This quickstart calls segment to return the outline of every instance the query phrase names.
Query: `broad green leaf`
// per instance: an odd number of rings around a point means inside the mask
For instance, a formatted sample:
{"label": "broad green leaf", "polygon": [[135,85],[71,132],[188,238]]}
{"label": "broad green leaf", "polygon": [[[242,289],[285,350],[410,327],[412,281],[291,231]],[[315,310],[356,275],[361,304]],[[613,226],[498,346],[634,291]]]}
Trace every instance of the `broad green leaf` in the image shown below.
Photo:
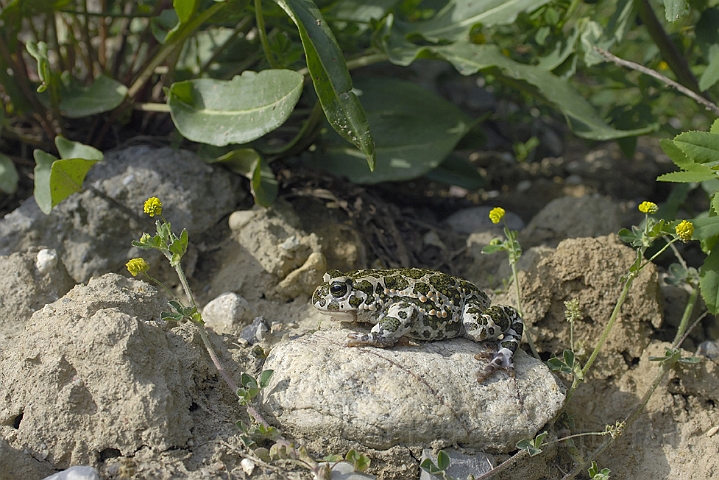
{"label": "broad green leaf", "polygon": [[331,16],[342,20],[368,23],[372,20],[379,20],[385,16],[389,10],[395,6],[401,0],[374,0],[370,2],[363,0],[344,0],[336,3],[332,6],[332,12]]}
{"label": "broad green leaf", "polygon": [[575,52],[579,35],[579,30],[576,26],[572,29],[571,33],[558,40],[552,52],[545,56],[540,58],[539,61],[538,66],[546,70],[553,70],[558,67],[563,63]]}
{"label": "broad green leaf", "polygon": [[312,163],[337,175],[347,176],[352,182],[372,184],[387,181],[405,180],[418,177],[438,166],[472,126],[473,121],[453,104],[415,84],[394,79],[367,79],[357,82],[357,88],[371,127],[376,136],[377,166],[373,173],[362,160],[362,155],[354,149],[350,148],[336,136],[327,136],[328,146],[324,149],[318,149]]}
{"label": "broad green leaf", "polygon": [[716,53],[712,57],[706,69],[702,74],[699,80],[699,87],[701,91],[705,91],[714,85],[719,79],[719,46],[717,46]]}
{"label": "broad green leaf", "polygon": [[437,461],[437,465],[440,470],[446,470],[450,465],[450,458],[448,454],[443,450],[438,451]]}
{"label": "broad green leaf", "polygon": [[0,153],[0,191],[9,194],[13,194],[17,189],[19,179],[19,175],[15,166],[11,159],[5,155]]}
{"label": "broad green leaf", "polygon": [[689,182],[699,182],[716,178],[716,173],[707,167],[706,171],[689,171],[673,172],[661,175],[657,177],[657,181],[686,183]]}
{"label": "broad green leaf", "polygon": [[535,87],[544,99],[553,104],[564,114],[572,130],[581,137],[596,140],[604,140],[628,137],[645,134],[656,129],[657,125],[631,130],[618,130],[609,126],[586,100],[566,81],[541,68],[516,62],[504,56],[495,45],[474,45],[466,43],[460,43],[449,46],[433,47],[430,49],[452,63],[462,75],[470,75],[487,68],[498,67],[502,74],[509,79],[520,80]]}
{"label": "broad green leaf", "polygon": [[693,163],[686,155],[673,141],[669,139],[660,139],[660,145],[663,150],[678,167],[684,168],[688,165]]}
{"label": "broad green leaf", "polygon": [[248,148],[244,148],[229,152],[217,158],[205,161],[210,164],[220,163],[224,165],[236,173],[244,176],[250,180],[251,192],[257,204],[266,207],[271,205],[274,201],[277,195],[278,189],[278,183],[274,173],[258,152],[253,149]]}
{"label": "broad green leaf", "polygon": [[669,22],[673,22],[679,19],[680,17],[688,12],[688,6],[686,0],[664,0],[665,12],[666,20]]}
{"label": "broad green leaf", "polygon": [[299,74],[289,70],[266,70],[259,73],[247,71],[229,81],[209,79],[200,79],[174,83],[169,90],[168,103],[174,123],[182,135],[189,140],[219,146],[223,146],[232,143],[246,143],[262,136],[280,126],[289,117],[301,94],[303,77]]}
{"label": "broad green leaf", "polygon": [[419,34],[430,41],[451,40],[457,40],[465,38],[473,26],[480,24],[485,27],[510,24],[515,21],[519,13],[533,11],[549,2],[549,0],[490,0],[478,1],[450,0],[434,17],[429,20],[412,24],[411,31]]}
{"label": "broad green leaf", "polygon": [[49,214],[53,207],[72,194],[82,190],[82,184],[88,171],[99,160],[88,160],[79,158],[59,160],[51,154],[35,149],[34,156],[36,161],[35,174],[35,187],[34,194],[36,202],[43,213]]}
{"label": "broad green leaf", "polygon": [[686,155],[690,160],[700,163],[715,162],[719,162],[719,135],[707,132],[692,131],[685,132],[676,136],[673,141]]}
{"label": "broad green leaf", "polygon": [[112,110],[121,104],[125,98],[128,90],[126,86],[111,78],[101,74],[90,87],[74,86],[67,90],[63,91],[60,106],[63,115],[69,118],[79,118]]}
{"label": "broad green leaf", "polygon": [[374,169],[376,161],[375,144],[366,115],[359,100],[352,90],[352,81],[347,68],[342,51],[316,5],[310,0],[275,0],[297,26],[305,53],[309,73],[320,102],[328,121],[335,131],[359,149],[365,156],[370,169]]}
{"label": "broad green leaf", "polygon": [[714,134],[719,135],[719,118],[718,117],[712,124],[710,128],[710,133]]}
{"label": "broad green leaf", "polygon": [[102,152],[90,146],[81,143],[68,140],[61,136],[57,136],[55,139],[55,143],[61,158],[62,159],[80,158],[90,160],[102,161],[104,157]]}
{"label": "broad green leaf", "polygon": [[198,0],[173,0],[173,6],[177,14],[179,21],[183,23],[187,23],[195,12],[199,4]]}
{"label": "broad green leaf", "polygon": [[719,194],[715,194],[711,196],[710,205],[711,210],[713,210],[714,214],[719,214]]}
{"label": "broad green leaf", "polygon": [[167,41],[170,33],[178,31],[180,27],[180,23],[178,18],[177,13],[174,9],[164,9],[156,16],[151,19],[151,30],[154,37],[160,44],[165,44]]}
{"label": "broad green leaf", "polygon": [[691,221],[694,226],[694,232],[692,238],[700,240],[705,240],[715,236],[719,235],[719,216],[715,216],[709,217],[696,218]]}
{"label": "broad green leaf", "polygon": [[719,248],[714,248],[705,260],[700,270],[700,281],[699,281],[701,293],[708,310],[715,316],[719,310]]}

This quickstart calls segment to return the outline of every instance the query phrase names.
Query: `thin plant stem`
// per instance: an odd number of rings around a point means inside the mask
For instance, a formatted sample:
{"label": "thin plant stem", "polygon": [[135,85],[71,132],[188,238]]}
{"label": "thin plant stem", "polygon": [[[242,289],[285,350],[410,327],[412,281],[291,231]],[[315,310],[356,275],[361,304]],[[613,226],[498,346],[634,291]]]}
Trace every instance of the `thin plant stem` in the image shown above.
{"label": "thin plant stem", "polygon": [[255,0],[255,12],[257,29],[265,56],[272,69],[280,68],[271,50],[266,32],[261,0]]}
{"label": "thin plant stem", "polygon": [[[203,322],[192,322],[197,325],[199,333],[208,352],[215,366],[222,377],[234,393],[238,391],[238,386],[228,374],[217,356],[211,343]],[[179,278],[185,292],[190,302],[191,306],[197,308],[193,293],[192,293],[181,265],[175,265],[175,270]],[[173,255],[169,252],[163,252],[170,260]]]}
{"label": "thin plant stem", "polygon": [[565,398],[565,405],[568,403],[579,384],[586,375],[596,358],[600,350],[607,339],[612,328],[617,318],[621,308],[627,296],[632,283],[637,274],[631,271],[624,284],[622,291],[608,322],[603,331],[598,342],[589,358],[581,371],[581,376],[575,375],[572,383]]}
{"label": "thin plant stem", "polygon": [[638,71],[654,78],[662,82],[666,85],[675,89],[703,106],[708,110],[712,111],[714,114],[719,115],[719,106],[697,94],[693,89],[688,88],[651,69],[630,61],[625,60],[615,56],[604,49],[594,46],[594,50],[607,60],[620,66]]}
{"label": "thin plant stem", "polygon": [[[511,262],[511,267],[514,279],[516,297],[517,309],[519,314],[523,319],[523,313],[521,303],[521,298],[520,287],[517,268],[516,267],[516,262]],[[540,360],[540,357],[535,345],[529,328],[525,325],[524,331],[526,335],[527,342],[534,357]]]}

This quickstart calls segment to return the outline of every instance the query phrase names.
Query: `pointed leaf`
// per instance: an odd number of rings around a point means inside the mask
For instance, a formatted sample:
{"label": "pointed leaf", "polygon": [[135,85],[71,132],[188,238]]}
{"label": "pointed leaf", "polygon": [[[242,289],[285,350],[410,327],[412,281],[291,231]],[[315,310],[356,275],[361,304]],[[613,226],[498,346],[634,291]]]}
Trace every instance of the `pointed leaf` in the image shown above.
{"label": "pointed leaf", "polygon": [[657,129],[657,125],[631,130],[618,130],[609,126],[586,100],[566,81],[539,67],[519,63],[503,55],[495,45],[475,45],[467,43],[458,43],[450,46],[432,47],[431,51],[435,52],[453,64],[462,75],[473,74],[480,70],[492,67],[498,67],[502,74],[511,79],[520,80],[534,86],[545,99],[555,105],[565,116],[572,130],[581,137],[597,140],[606,140],[641,135]]}
{"label": "pointed leaf", "polygon": [[36,150],[33,152],[36,163],[34,171],[34,197],[41,211],[46,214],[50,213],[53,207],[50,186],[50,180],[52,165],[58,159],[55,156],[40,150]]}
{"label": "pointed leaf", "polygon": [[78,86],[74,86],[62,93],[62,99],[59,106],[64,116],[71,118],[79,118],[96,114],[112,110],[119,106],[125,98],[128,90],[126,86],[115,80],[104,75],[100,75],[90,87]]}
{"label": "pointed leaf", "polygon": [[182,135],[190,140],[217,146],[222,146],[232,143],[246,143],[262,136],[278,127],[287,120],[298,100],[301,93],[303,79],[301,75],[289,70],[266,70],[259,73],[247,71],[229,81],[209,79],[200,79],[174,83],[169,90],[168,103],[174,123]]}
{"label": "pointed leaf", "polygon": [[438,451],[437,461],[437,465],[440,470],[446,470],[450,465],[450,458],[448,454],[443,450]]}
{"label": "pointed leaf", "polygon": [[332,33],[316,5],[310,0],[275,0],[297,26],[305,53],[308,69],[321,105],[329,123],[341,136],[354,145],[365,155],[370,170],[374,170],[376,159],[374,142],[365,113],[357,97],[352,90],[352,81],[346,66],[343,54]]}
{"label": "pointed leaf", "polygon": [[471,2],[459,0],[450,0],[434,17],[429,20],[411,25],[412,31],[431,41],[448,40],[456,40],[467,36],[473,26],[479,24],[485,27],[510,24],[516,20],[518,14],[527,11],[533,11],[549,2],[549,0],[490,0]]}
{"label": "pointed leaf", "polygon": [[685,132],[676,136],[673,141],[686,155],[690,160],[700,163],[715,162],[719,162],[719,135],[713,133],[696,131]]}
{"label": "pointed leaf", "polygon": [[104,157],[102,152],[91,146],[85,145],[79,142],[71,141],[61,136],[57,136],[55,139],[55,143],[61,158],[61,159],[80,158],[88,160],[93,160],[102,161]]}
{"label": "pointed leaf", "polygon": [[676,145],[673,140],[667,139],[660,140],[660,145],[663,150],[678,167],[683,168],[688,164],[694,163],[686,155],[679,146]]}
{"label": "pointed leaf", "polygon": [[719,310],[719,248],[714,248],[704,262],[700,270],[700,286],[701,294],[709,311],[715,316]]}
{"label": "pointed leaf", "polygon": [[661,175],[657,177],[657,181],[676,182],[700,182],[716,178],[716,173],[707,167],[706,171],[689,171],[673,172]]}
{"label": "pointed leaf", "polygon": [[36,160],[35,175],[35,190],[34,195],[37,203],[43,213],[49,214],[53,207],[72,194],[82,190],[82,184],[88,171],[99,160],[89,160],[78,158],[59,160],[54,156],[39,150],[35,150],[34,155]]}
{"label": "pointed leaf", "polygon": [[3,154],[0,154],[0,191],[4,192],[8,194],[13,194],[17,189],[19,178],[19,176],[14,164],[10,158]]}

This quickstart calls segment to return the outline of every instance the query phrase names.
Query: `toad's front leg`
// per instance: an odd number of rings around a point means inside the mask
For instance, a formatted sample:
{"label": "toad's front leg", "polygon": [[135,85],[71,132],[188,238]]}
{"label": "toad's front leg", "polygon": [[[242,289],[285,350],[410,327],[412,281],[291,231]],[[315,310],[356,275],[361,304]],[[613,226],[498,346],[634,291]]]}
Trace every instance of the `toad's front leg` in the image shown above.
{"label": "toad's front leg", "polygon": [[513,356],[517,349],[521,340],[524,326],[520,315],[514,308],[506,306],[492,306],[483,311],[479,305],[468,304],[465,308],[463,315],[463,323],[465,330],[465,336],[476,341],[498,340],[496,353],[484,354],[478,354],[475,358],[490,358],[489,364],[483,370],[478,373],[478,381],[482,381],[498,370],[507,370],[513,377],[514,371]]}
{"label": "toad's front leg", "polygon": [[401,338],[412,330],[412,327],[419,317],[419,310],[417,306],[409,302],[398,302],[389,306],[385,315],[381,317],[378,323],[376,323],[369,333],[353,333],[348,335],[349,341],[347,346],[374,346],[382,348],[390,347],[396,344]]}

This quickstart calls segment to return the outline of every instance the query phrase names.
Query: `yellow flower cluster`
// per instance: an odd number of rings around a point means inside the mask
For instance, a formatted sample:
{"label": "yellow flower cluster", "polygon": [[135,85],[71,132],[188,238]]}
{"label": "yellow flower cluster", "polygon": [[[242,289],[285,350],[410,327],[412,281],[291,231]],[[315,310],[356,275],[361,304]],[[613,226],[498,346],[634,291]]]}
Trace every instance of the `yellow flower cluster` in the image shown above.
{"label": "yellow flower cluster", "polygon": [[151,217],[162,214],[162,202],[156,197],[149,197],[144,204],[144,213],[148,214]]}
{"label": "yellow flower cluster", "polygon": [[657,213],[658,209],[658,207],[655,203],[646,201],[643,201],[638,207],[639,211],[646,214],[653,214]]}
{"label": "yellow flower cluster", "polygon": [[503,218],[505,214],[505,210],[503,208],[499,207],[494,207],[489,213],[489,217],[493,224],[498,224]]}
{"label": "yellow flower cluster", "polygon": [[692,236],[694,231],[694,227],[692,223],[686,220],[682,220],[675,228],[675,231],[678,237],[684,242],[686,242],[690,240]]}
{"label": "yellow flower cluster", "polygon": [[136,276],[140,273],[144,273],[149,271],[150,265],[142,258],[133,258],[127,262],[126,267],[130,273],[134,276]]}

